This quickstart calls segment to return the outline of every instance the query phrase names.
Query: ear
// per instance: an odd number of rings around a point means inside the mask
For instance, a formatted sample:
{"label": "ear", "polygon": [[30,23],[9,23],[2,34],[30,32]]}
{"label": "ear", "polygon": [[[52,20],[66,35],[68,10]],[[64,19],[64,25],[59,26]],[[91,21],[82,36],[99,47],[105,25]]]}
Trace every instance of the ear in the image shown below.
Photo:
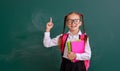
{"label": "ear", "polygon": [[80,26],[82,25],[82,21],[79,22]]}
{"label": "ear", "polygon": [[67,22],[66,24],[65,22],[66,26],[68,26]]}

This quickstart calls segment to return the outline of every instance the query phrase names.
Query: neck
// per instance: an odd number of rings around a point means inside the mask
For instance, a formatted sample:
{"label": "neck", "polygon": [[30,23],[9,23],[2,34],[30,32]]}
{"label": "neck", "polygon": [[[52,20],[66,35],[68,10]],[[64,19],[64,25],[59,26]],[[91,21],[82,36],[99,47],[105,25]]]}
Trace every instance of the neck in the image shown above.
{"label": "neck", "polygon": [[76,30],[70,30],[70,31],[73,35],[78,34],[79,30],[80,29]]}

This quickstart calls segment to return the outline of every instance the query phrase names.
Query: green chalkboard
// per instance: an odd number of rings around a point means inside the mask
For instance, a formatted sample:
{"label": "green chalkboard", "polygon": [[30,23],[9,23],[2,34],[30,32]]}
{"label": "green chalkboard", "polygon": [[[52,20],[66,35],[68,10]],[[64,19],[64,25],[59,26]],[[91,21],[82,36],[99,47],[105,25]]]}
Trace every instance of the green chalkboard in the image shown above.
{"label": "green chalkboard", "polygon": [[43,34],[44,36],[46,22],[50,21],[49,20],[49,17],[53,17],[54,27],[51,31],[51,37],[54,37],[61,33],[63,25],[63,20],[65,15],[70,12],[72,11],[76,11],[84,14],[85,20],[85,25],[88,36],[89,34],[90,40],[90,44],[92,51],[91,66],[89,70],[90,71],[119,71],[120,58],[119,53],[120,55],[120,40],[119,38],[120,34],[119,30],[120,22],[120,8],[119,10],[120,5],[120,1],[118,0],[0,0],[0,71],[59,71],[59,69],[61,61],[61,55],[58,48],[57,47],[49,48],[48,49],[43,46]]}

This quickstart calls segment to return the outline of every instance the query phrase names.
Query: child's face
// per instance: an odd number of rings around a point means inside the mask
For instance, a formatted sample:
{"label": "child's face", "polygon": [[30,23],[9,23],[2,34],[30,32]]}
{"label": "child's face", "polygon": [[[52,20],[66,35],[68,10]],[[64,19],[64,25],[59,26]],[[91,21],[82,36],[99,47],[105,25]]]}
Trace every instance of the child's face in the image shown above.
{"label": "child's face", "polygon": [[80,16],[77,14],[73,14],[75,13],[68,15],[66,22],[66,24],[68,27],[70,31],[74,31],[79,30],[80,25],[81,27],[82,22],[80,20]]}

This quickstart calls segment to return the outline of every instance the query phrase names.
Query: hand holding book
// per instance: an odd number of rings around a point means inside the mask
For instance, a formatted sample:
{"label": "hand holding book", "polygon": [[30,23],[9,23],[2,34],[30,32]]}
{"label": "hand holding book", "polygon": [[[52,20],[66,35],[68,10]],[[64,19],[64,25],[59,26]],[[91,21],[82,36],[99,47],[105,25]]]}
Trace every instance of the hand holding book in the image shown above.
{"label": "hand holding book", "polygon": [[76,54],[73,52],[68,52],[68,56],[67,54],[69,60],[71,60],[71,61],[75,59],[76,59]]}
{"label": "hand holding book", "polygon": [[84,42],[85,44],[84,40],[80,40],[78,41],[69,41],[67,42],[68,52],[68,57],[72,62],[76,62],[80,60],[76,60],[76,53],[83,53],[85,48]]}

